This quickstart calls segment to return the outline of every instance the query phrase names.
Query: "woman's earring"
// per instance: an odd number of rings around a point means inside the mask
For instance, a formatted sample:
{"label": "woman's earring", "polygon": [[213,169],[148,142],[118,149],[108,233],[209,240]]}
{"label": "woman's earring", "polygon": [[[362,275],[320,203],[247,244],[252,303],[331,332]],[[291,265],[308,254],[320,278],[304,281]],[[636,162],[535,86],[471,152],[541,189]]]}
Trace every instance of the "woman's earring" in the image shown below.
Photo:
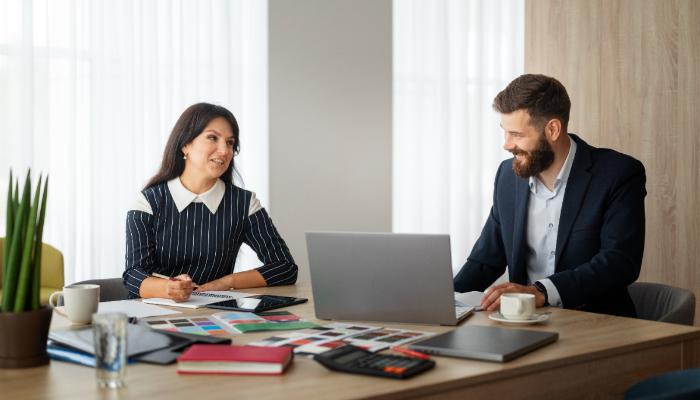
{"label": "woman's earring", "polygon": [[186,160],[187,158],[186,154],[185,156],[184,154],[183,159]]}

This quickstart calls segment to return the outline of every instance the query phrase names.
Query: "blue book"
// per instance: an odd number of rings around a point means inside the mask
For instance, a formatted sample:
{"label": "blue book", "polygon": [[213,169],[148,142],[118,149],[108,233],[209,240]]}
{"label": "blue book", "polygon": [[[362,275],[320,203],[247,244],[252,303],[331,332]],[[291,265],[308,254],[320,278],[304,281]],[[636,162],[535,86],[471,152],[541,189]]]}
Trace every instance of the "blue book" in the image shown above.
{"label": "blue book", "polygon": [[[51,342],[47,346],[47,351],[51,359],[70,362],[90,367],[95,367],[95,359],[93,355],[64,347]],[[136,361],[132,359],[129,359],[128,365]]]}

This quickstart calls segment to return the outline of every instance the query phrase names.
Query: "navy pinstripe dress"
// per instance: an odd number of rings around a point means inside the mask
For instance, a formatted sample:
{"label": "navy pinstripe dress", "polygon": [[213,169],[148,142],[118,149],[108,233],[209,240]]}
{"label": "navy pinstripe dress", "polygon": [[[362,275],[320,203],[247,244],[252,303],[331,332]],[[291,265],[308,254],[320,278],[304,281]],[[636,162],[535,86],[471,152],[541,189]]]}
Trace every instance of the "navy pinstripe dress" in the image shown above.
{"label": "navy pinstripe dress", "polygon": [[214,214],[202,203],[191,202],[182,212],[178,211],[167,184],[163,182],[142,191],[150,205],[154,214],[132,210],[127,213],[126,236],[126,269],[123,275],[124,284],[128,291],[130,299],[139,298],[141,282],[155,272],[169,276],[175,276],[186,273],[198,284],[203,284],[233,273],[237,255],[242,244],[246,243],[254,250],[264,265],[257,268],[269,286],[287,285],[296,283],[298,269],[285,242],[280,236],[265,209],[261,209],[249,216],[248,212],[252,193],[227,183],[224,196]]}

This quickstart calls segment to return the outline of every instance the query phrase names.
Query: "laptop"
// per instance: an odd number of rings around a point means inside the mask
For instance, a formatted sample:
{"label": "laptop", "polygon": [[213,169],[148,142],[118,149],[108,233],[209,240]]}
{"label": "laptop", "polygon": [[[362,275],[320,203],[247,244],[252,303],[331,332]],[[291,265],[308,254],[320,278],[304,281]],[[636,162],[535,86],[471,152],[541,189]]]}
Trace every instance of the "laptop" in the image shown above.
{"label": "laptop", "polygon": [[554,342],[558,339],[558,333],[554,332],[524,330],[498,327],[467,325],[446,333],[438,335],[408,346],[411,349],[434,355],[458,357],[500,362],[506,362],[541,347]]}
{"label": "laptop", "polygon": [[427,234],[361,233],[339,232],[306,232],[306,238],[316,318],[334,320],[386,322],[440,325],[455,325],[475,310],[472,306],[455,301],[449,235]]}

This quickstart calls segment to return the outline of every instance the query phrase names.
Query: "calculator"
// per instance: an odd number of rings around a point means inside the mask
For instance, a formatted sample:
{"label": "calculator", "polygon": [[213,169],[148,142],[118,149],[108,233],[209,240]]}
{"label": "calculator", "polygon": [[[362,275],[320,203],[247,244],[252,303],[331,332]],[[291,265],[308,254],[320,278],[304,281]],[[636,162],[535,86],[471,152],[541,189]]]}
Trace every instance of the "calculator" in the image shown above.
{"label": "calculator", "polygon": [[402,379],[408,378],[423,372],[435,366],[435,362],[431,360],[401,356],[385,355],[377,354],[352,345],[347,345],[316,355],[314,359],[328,368],[332,370],[344,372]]}

